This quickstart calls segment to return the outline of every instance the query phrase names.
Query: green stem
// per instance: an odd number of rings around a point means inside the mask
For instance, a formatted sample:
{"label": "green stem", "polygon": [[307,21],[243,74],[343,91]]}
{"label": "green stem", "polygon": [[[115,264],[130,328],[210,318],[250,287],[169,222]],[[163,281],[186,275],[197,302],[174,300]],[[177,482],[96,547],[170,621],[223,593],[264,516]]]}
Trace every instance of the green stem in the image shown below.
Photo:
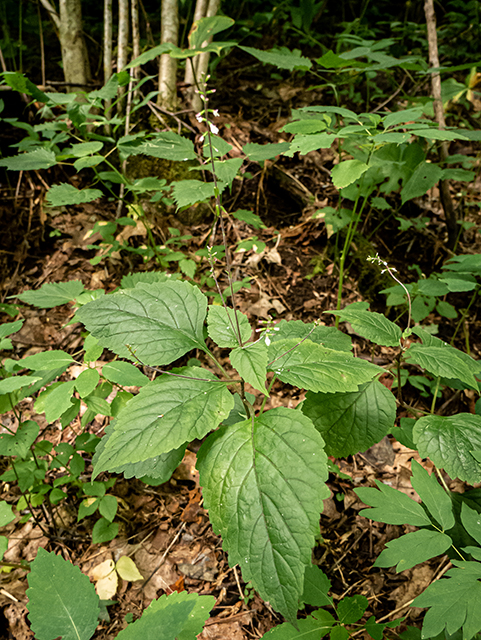
{"label": "green stem", "polygon": [[259,415],[263,413],[265,405],[269,396],[275,381],[277,379],[277,375],[275,373],[270,383],[265,396],[263,402],[259,411]]}
{"label": "green stem", "polygon": [[436,385],[432,402],[431,407],[430,413],[433,414],[434,414],[435,406],[437,398],[437,394],[439,389],[440,383],[440,376],[437,377]]}
{"label": "green stem", "polygon": [[[461,317],[457,325],[453,335],[450,342],[451,346],[453,346],[454,341],[457,334],[462,324],[465,320],[470,309],[476,297],[478,292],[478,288],[476,288],[470,301],[466,309],[462,312]],[[470,354],[469,341],[467,341],[467,351],[468,355]]]}

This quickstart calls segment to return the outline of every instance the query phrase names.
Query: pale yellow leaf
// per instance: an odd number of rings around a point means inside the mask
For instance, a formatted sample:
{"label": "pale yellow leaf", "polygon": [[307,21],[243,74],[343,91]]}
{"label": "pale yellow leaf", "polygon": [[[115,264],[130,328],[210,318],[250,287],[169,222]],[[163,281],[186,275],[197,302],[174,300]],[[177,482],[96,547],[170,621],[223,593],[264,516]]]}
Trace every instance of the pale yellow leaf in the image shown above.
{"label": "pale yellow leaf", "polygon": [[134,562],[130,557],[126,556],[121,556],[116,565],[117,571],[121,578],[127,581],[134,582],[132,581],[143,580],[143,576],[141,575]]}

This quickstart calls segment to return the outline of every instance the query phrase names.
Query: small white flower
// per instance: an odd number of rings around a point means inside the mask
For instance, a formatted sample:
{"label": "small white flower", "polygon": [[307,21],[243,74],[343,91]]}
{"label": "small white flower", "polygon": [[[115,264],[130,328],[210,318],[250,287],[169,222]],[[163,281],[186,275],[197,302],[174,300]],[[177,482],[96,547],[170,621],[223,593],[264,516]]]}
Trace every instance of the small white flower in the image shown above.
{"label": "small white flower", "polygon": [[219,113],[218,109],[214,109],[212,112],[214,116],[215,117],[219,117]]}
{"label": "small white flower", "polygon": [[214,134],[218,134],[219,132],[219,131],[218,127],[213,124],[214,123],[209,122],[209,126],[212,133]]}
{"label": "small white flower", "polygon": [[195,116],[196,119],[200,124],[203,120],[203,118],[201,113],[197,113]]}

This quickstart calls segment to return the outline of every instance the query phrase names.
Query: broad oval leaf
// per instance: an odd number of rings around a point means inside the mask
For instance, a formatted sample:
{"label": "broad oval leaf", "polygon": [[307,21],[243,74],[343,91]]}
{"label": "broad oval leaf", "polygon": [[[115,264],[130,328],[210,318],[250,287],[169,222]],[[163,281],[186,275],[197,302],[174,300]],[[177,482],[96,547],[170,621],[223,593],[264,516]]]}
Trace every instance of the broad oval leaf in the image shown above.
{"label": "broad oval leaf", "polygon": [[240,374],[245,381],[264,394],[266,394],[265,386],[267,369],[267,346],[262,340],[257,342],[233,349],[230,355],[232,365]]}
{"label": "broad oval leaf", "polygon": [[37,640],[51,640],[60,636],[65,640],[88,640],[93,635],[98,623],[99,607],[99,599],[88,577],[81,573],[78,567],[47,551],[40,547],[36,557],[32,564],[32,569],[28,577],[29,588],[26,593],[29,600],[28,608],[29,612],[28,616],[33,631]]}
{"label": "broad oval leaf", "polygon": [[357,391],[361,384],[369,381],[384,370],[364,360],[354,358],[351,353],[335,351],[323,347],[307,339],[300,343],[297,339],[274,341],[269,347],[269,360],[268,369],[274,371],[282,381],[310,391],[329,393]]}
{"label": "broad oval leaf", "polygon": [[271,64],[280,69],[287,69],[291,71],[298,69],[307,70],[311,68],[312,64],[311,60],[308,58],[302,57],[299,50],[290,51],[286,46],[279,49],[266,50],[262,50],[250,47],[240,46],[238,44],[239,48],[255,57],[263,63]]}
{"label": "broad oval leaf", "polygon": [[55,306],[62,305],[75,299],[84,292],[84,288],[82,282],[75,280],[58,283],[48,283],[43,285],[37,290],[28,290],[16,296],[21,300],[38,308],[51,308]]}
{"label": "broad oval leaf", "polygon": [[203,335],[203,327],[207,306],[207,298],[195,287],[186,282],[175,281],[149,284],[140,284],[134,289],[125,289],[90,302],[79,309],[77,315],[92,335],[98,339],[101,344],[123,357],[133,359],[133,351],[137,359],[146,364],[155,365],[168,364],[195,348],[206,350]]}
{"label": "broad oval leaf", "polygon": [[421,457],[429,457],[437,467],[442,468],[453,478],[458,478],[472,484],[481,482],[481,465],[470,452],[481,449],[481,416],[465,413],[461,413],[453,416],[444,416],[428,415],[419,419],[413,427],[413,437]]}
{"label": "broad oval leaf", "polygon": [[44,351],[25,358],[19,361],[19,365],[34,371],[51,370],[70,365],[74,360],[72,356],[60,350],[53,350],[51,351]]}
{"label": "broad oval leaf", "polygon": [[238,337],[238,332],[240,332],[240,337],[243,343],[247,342],[250,338],[252,333],[252,328],[247,317],[239,311],[235,311],[232,309],[216,305],[210,305],[208,310],[207,323],[207,329],[210,337],[219,347],[235,347],[239,346]]}
{"label": "broad oval leaf", "polygon": [[379,345],[386,346],[399,346],[400,340],[402,333],[400,328],[381,314],[358,308],[352,308],[348,305],[344,310],[328,312],[334,314],[339,317],[342,321],[348,321],[352,326],[353,330],[363,337]]}
{"label": "broad oval leaf", "polygon": [[408,362],[417,364],[434,375],[452,379],[457,378],[469,387],[477,389],[478,386],[469,362],[466,362],[466,355],[449,346],[428,346],[425,344],[412,344],[406,352],[405,358]]}
{"label": "broad oval leaf", "polygon": [[0,159],[0,167],[6,167],[7,170],[16,171],[25,171],[47,169],[57,164],[55,153],[44,148],[40,148],[29,152],[20,154],[16,156]]}
{"label": "broad oval leaf", "polygon": [[342,189],[350,185],[363,175],[369,168],[367,164],[356,159],[343,161],[333,167],[331,174],[332,180],[337,189]]}
{"label": "broad oval leaf", "polygon": [[[188,617],[185,617],[184,624],[182,631],[176,634],[176,640],[194,640],[202,631],[204,624],[208,618],[210,610],[215,606],[215,598],[212,596],[199,596],[197,592],[189,593],[185,591],[179,592],[175,591],[169,595],[164,595],[153,601],[145,611],[143,615],[159,614],[158,619],[161,624],[165,624],[162,616],[164,611],[166,611],[182,602],[188,601],[194,603],[194,607]],[[159,640],[156,631],[154,628],[155,640]]]}
{"label": "broad oval leaf", "polygon": [[296,338],[300,341],[304,339],[308,339],[315,343],[336,351],[345,351],[350,352],[352,349],[352,343],[349,336],[334,327],[330,327],[322,325],[307,324],[300,320],[294,321],[287,321],[283,319],[277,324],[266,332],[266,344],[279,340]]}
{"label": "broad oval leaf", "polygon": [[401,191],[401,196],[403,205],[408,200],[422,196],[438,182],[442,176],[442,170],[438,165],[431,163],[421,162],[404,185]]}
{"label": "broad oval leaf", "polygon": [[338,457],[344,457],[367,449],[389,433],[394,425],[396,414],[396,404],[393,394],[383,385],[379,381],[375,380],[361,386],[358,391],[347,393],[308,393],[302,407],[303,413],[309,417],[326,442],[326,454]]}
{"label": "broad oval leaf", "polygon": [[173,197],[178,208],[191,206],[199,202],[206,201],[215,195],[214,184],[213,182],[204,182],[196,180],[182,180],[173,184]]}
{"label": "broad oval leaf", "polygon": [[234,405],[233,397],[224,384],[208,371],[197,367],[190,367],[180,370],[182,377],[164,375],[142,388],[138,395],[131,399],[118,416],[113,430],[100,454],[94,457],[95,476],[104,470],[116,471],[124,465],[142,462],[169,452],[196,438],[200,439],[220,424],[229,414]]}
{"label": "broad oval leaf", "polygon": [[295,621],[299,599],[303,591],[305,567],[311,563],[311,551],[319,526],[319,514],[322,509],[322,500],[329,494],[324,482],[327,478],[327,458],[323,448],[324,442],[308,418],[298,411],[281,407],[269,411],[256,418],[219,429],[206,440],[198,453],[198,465],[204,498],[214,529],[221,534],[231,565],[239,564],[245,581],[251,581],[256,590],[290,621]]}
{"label": "broad oval leaf", "polygon": [[81,190],[68,183],[64,183],[51,186],[47,195],[47,201],[49,205],[54,207],[87,203],[91,202],[103,196],[102,190],[96,189],[85,189]]}
{"label": "broad oval leaf", "polygon": [[[170,479],[174,471],[183,459],[187,444],[184,444],[179,448],[143,461],[135,463],[128,463],[122,464],[117,467],[110,467],[110,473],[123,473],[126,480],[135,477],[140,479],[147,478],[156,482],[154,484],[162,484]],[[107,431],[95,449],[96,461],[104,451],[110,436],[113,432],[115,427],[115,421],[112,421],[105,431]]]}
{"label": "broad oval leaf", "polygon": [[104,365],[102,369],[102,375],[111,382],[125,386],[143,386],[149,383],[149,378],[145,375],[136,367],[130,363],[119,361],[114,361]]}

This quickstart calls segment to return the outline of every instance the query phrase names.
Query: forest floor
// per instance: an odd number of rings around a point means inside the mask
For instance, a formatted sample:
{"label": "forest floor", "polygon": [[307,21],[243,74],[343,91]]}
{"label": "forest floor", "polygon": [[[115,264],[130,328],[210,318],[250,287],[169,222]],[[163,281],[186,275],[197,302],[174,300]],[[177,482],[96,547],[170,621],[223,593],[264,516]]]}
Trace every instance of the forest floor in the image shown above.
{"label": "forest floor", "polygon": [[[26,615],[28,573],[20,563],[33,561],[39,546],[61,553],[94,580],[95,568],[103,561],[125,555],[132,557],[144,580],[133,582],[119,581],[119,588],[94,638],[111,639],[126,625],[125,616],[139,617],[147,605],[161,594],[183,589],[216,596],[216,604],[200,638],[234,640],[259,638],[282,619],[243,583],[240,571],[230,566],[203,508],[196,463],[196,447],[192,445],[170,482],[157,487],[118,477],[111,492],[119,499],[119,536],[103,546],[90,542],[94,517],[77,522],[78,499],[74,493],[55,515],[59,533],[56,539],[48,539],[40,527],[43,515],[20,525],[18,518],[6,528],[10,544],[4,560],[13,566],[0,577],[0,637],[22,640],[33,638]],[[239,279],[250,278],[251,286],[238,294],[239,307],[257,328],[269,318],[334,323],[334,317],[325,312],[336,308],[338,280],[335,237],[329,237],[323,220],[312,218],[318,208],[337,204],[329,176],[330,151],[322,150],[303,157],[249,166],[252,178],[236,182],[224,203],[228,211],[247,208],[260,216],[266,227],[255,231],[240,221],[227,221],[228,244],[233,245],[254,235],[267,244],[264,253],[237,252],[234,264]],[[387,437],[367,451],[344,460],[334,460],[343,475],[330,474],[331,497],[326,500],[320,522],[321,534],[312,556],[332,582],[334,602],[347,595],[363,594],[370,600],[368,614],[383,622],[403,615],[405,623],[420,625],[421,610],[408,607],[412,600],[449,567],[449,558],[435,559],[402,573],[371,568],[386,542],[411,529],[373,522],[358,515],[363,506],[353,491],[358,486],[373,486],[376,479],[416,497],[409,481],[412,458],[432,469],[416,452]],[[124,252],[93,266],[90,262],[96,251],[87,247],[97,239],[86,235],[96,221],[115,221],[115,205],[86,204],[47,212],[42,203],[47,187],[58,178],[53,170],[16,175],[16,184],[2,184],[0,198],[0,302],[48,282],[81,280],[86,289],[114,290],[128,272],[157,269],[155,263],[144,264],[136,254]],[[402,233],[394,216],[381,219],[371,211],[354,240],[343,295],[343,305],[360,300],[370,300],[372,310],[385,310],[385,298],[378,292],[393,283],[365,258],[377,252],[399,271],[404,282],[418,278],[409,268],[416,264],[427,276],[450,255],[445,245],[445,226],[436,188],[404,215],[413,218],[429,210],[429,222],[421,232],[413,228]],[[256,105],[255,83],[247,78],[235,89],[236,102],[217,98],[221,104],[220,135],[236,146],[251,142],[276,142],[288,108],[307,100],[299,88],[286,83],[266,89]],[[23,329],[13,337],[14,350],[1,356],[19,358],[50,348],[76,353],[82,345],[79,323],[69,324],[75,312],[70,304],[48,310],[22,306]],[[209,219],[197,224],[172,212],[160,216],[153,212],[151,220],[156,238],[164,242],[170,226],[193,237],[184,249],[192,253],[206,244],[212,226]],[[31,397],[22,402],[22,414],[36,420],[52,443],[73,442],[80,431],[80,418],[62,430],[58,424],[48,425],[43,414],[36,415]],[[356,354],[387,366],[393,362],[395,349],[381,347],[372,352],[367,343],[343,323],[340,328],[351,333]],[[305,395],[278,381],[273,389],[269,405],[295,407]],[[474,398],[457,392],[439,400],[440,409],[474,411]],[[468,327],[472,357],[481,358],[481,318],[473,308]],[[465,233],[456,253],[480,253],[480,236],[475,229]],[[425,322],[439,325],[439,337],[451,337],[456,323],[432,314]],[[18,486],[2,484],[0,499],[14,502],[18,497]],[[425,408],[432,401],[411,388],[409,404]],[[97,416],[87,429],[101,436],[109,418]],[[141,229],[133,228],[132,247],[146,242]],[[83,368],[75,365],[65,374],[75,379]],[[445,478],[452,490],[463,491],[463,484]],[[479,215],[472,209],[465,215],[479,226]],[[14,424],[14,416],[7,413],[1,417],[4,425]],[[206,264],[198,266],[198,274],[209,272]],[[111,356],[105,350],[99,368]],[[393,379],[386,374],[384,382],[389,387]]]}

